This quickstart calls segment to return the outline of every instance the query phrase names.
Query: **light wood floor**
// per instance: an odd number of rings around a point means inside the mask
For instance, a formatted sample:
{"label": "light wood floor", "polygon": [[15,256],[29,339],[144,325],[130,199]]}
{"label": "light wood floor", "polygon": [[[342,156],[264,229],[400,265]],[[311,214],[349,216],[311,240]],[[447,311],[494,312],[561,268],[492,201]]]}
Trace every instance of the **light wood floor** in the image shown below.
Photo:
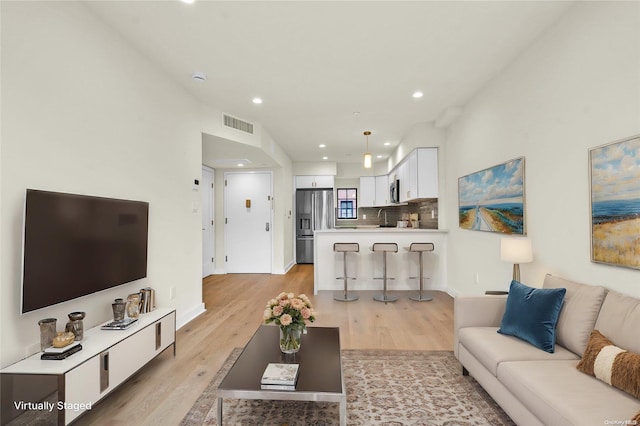
{"label": "light wood floor", "polygon": [[313,265],[297,265],[285,275],[239,274],[209,276],[203,280],[203,298],[207,312],[177,331],[177,354],[174,359],[171,349],[167,350],[75,423],[81,425],[177,425],[213,377],[233,348],[244,346],[260,324],[266,302],[282,291],[308,294],[319,318],[312,326],[339,326],[341,330],[341,348],[349,349],[453,350],[453,299],[444,292],[428,292],[435,300],[428,302],[409,301],[407,292],[389,292],[401,296],[397,302],[385,304],[373,301],[374,292],[360,292],[360,301],[346,303],[333,301],[333,292],[323,292],[313,297]]}

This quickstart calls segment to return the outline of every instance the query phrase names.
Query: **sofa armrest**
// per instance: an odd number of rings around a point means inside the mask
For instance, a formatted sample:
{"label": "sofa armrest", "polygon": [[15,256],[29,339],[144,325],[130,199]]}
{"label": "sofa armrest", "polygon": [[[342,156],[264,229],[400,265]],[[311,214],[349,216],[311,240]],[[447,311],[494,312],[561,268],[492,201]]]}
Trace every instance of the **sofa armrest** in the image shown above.
{"label": "sofa armrest", "polygon": [[458,356],[459,330],[466,327],[499,327],[505,310],[507,295],[485,295],[483,296],[459,296],[454,299],[454,353],[456,357]]}

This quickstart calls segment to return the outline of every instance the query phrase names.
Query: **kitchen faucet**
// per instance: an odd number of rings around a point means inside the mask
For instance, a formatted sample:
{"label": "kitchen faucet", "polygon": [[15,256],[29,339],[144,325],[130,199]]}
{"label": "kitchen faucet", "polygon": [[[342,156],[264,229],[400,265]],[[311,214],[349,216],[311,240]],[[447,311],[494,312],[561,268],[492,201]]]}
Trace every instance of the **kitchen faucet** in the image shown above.
{"label": "kitchen faucet", "polygon": [[377,214],[377,217],[380,218],[380,214],[384,211],[384,225],[387,225],[387,213],[385,209],[380,208]]}

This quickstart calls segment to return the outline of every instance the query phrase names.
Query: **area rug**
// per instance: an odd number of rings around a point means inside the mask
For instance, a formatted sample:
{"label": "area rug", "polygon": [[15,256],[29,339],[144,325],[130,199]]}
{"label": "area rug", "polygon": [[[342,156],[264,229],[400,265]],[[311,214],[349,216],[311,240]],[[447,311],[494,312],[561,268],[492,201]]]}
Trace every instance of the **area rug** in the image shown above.
{"label": "area rug", "polygon": [[[510,419],[473,378],[461,375],[461,367],[452,352],[359,350],[342,350],[342,356],[344,377],[347,391],[347,425],[419,426],[436,425],[515,425]],[[225,399],[223,406],[224,425],[326,426],[339,424],[339,406],[335,403],[287,401],[270,401]],[[235,348],[205,390],[181,422],[185,426],[213,425],[217,424],[217,387],[242,350]]]}

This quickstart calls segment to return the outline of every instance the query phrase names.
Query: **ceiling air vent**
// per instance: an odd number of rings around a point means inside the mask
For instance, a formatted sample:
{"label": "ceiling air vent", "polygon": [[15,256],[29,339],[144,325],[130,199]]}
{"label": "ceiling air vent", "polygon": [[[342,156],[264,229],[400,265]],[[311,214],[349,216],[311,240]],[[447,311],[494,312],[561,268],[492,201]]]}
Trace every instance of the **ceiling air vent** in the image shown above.
{"label": "ceiling air vent", "polygon": [[253,124],[225,114],[223,114],[224,126],[232,128],[246,133],[253,134],[254,130],[253,131],[254,126]]}

